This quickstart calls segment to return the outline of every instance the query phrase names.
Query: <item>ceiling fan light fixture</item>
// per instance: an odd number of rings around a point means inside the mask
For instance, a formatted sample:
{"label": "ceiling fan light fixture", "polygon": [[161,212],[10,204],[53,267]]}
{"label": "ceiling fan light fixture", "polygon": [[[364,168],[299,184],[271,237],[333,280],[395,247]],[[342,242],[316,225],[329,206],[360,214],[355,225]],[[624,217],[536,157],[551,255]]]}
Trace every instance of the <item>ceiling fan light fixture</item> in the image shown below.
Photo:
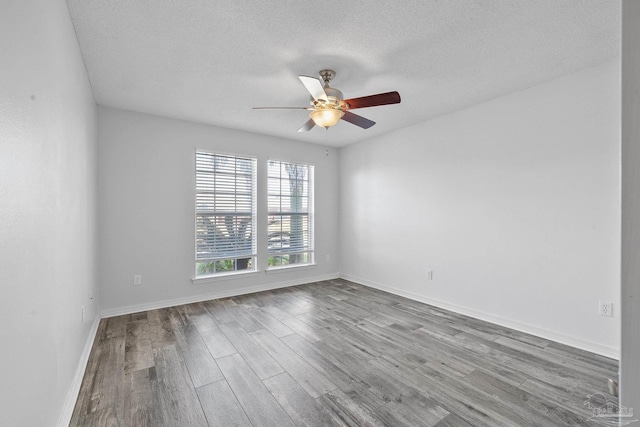
{"label": "ceiling fan light fixture", "polygon": [[318,126],[324,127],[326,128],[334,126],[337,124],[344,114],[344,111],[339,110],[331,108],[325,109],[316,109],[310,113],[310,117],[314,122]]}

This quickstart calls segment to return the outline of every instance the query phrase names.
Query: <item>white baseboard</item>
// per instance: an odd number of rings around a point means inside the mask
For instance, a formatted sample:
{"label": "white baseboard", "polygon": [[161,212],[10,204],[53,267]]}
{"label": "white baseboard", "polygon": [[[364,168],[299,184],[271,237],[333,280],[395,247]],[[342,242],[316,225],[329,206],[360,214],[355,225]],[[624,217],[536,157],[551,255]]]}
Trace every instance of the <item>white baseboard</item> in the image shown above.
{"label": "white baseboard", "polygon": [[340,278],[340,273],[334,273],[320,276],[310,277],[255,286],[222,291],[215,291],[203,294],[166,300],[157,301],[105,310],[101,311],[101,317],[105,318],[151,310],[204,301],[214,299],[230,297],[269,290],[333,279]]}
{"label": "white baseboard", "polygon": [[70,423],[83,379],[85,371],[98,328],[99,323],[101,319],[100,316],[96,316],[88,335],[80,357],[79,362],[70,387],[67,394],[57,425],[59,427],[68,427]]}
{"label": "white baseboard", "polygon": [[470,308],[447,302],[430,298],[411,292],[406,291],[369,280],[346,274],[341,274],[340,277],[346,280],[394,294],[420,302],[441,308],[478,319],[501,326],[516,330],[573,347],[618,360],[620,359],[620,349],[603,345],[599,343],[568,335],[555,331],[511,319],[505,318]]}

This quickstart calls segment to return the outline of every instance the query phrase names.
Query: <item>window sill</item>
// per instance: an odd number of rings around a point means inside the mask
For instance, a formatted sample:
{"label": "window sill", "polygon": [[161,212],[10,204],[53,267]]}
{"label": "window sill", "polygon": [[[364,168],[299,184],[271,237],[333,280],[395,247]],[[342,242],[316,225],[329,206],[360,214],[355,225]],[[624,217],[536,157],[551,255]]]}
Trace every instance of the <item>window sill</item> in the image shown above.
{"label": "window sill", "polygon": [[314,268],[318,265],[315,263],[308,263],[310,264],[298,265],[288,266],[276,267],[272,267],[264,271],[269,274],[274,273],[281,273],[288,272],[296,270],[301,270]]}
{"label": "window sill", "polygon": [[261,274],[259,270],[250,270],[248,271],[243,271],[226,273],[222,273],[214,275],[197,277],[191,279],[192,283],[195,284],[209,283],[238,278]]}

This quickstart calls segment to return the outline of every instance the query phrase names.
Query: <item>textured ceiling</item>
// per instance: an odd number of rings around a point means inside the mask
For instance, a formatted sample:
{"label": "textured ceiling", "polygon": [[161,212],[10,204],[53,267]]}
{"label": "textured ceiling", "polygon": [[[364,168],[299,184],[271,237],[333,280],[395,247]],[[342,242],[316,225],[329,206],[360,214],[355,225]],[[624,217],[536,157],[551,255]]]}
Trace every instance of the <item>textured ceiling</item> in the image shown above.
{"label": "textured ceiling", "polygon": [[[620,54],[620,2],[615,0],[504,0],[334,1],[148,0],[67,0],[97,103],[103,105],[327,145],[342,146],[451,112],[595,65]],[[378,123],[366,131],[343,121],[328,131],[317,127],[305,134],[296,131],[309,118],[304,110],[251,110],[255,106],[306,106],[310,97],[296,75],[315,75],[322,68],[332,68],[338,73],[332,84],[350,98],[396,90],[402,95],[402,104],[361,109],[355,112]]]}

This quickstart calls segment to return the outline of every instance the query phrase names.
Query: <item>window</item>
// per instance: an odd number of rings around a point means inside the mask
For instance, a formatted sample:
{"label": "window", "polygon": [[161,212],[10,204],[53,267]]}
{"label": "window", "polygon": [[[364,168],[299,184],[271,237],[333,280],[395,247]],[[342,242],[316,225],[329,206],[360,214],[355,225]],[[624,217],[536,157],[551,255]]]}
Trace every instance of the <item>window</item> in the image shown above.
{"label": "window", "polygon": [[256,262],[256,160],[252,158],[232,156],[196,151],[196,276],[208,275],[245,270],[255,270]]}
{"label": "window", "polygon": [[313,165],[289,163],[270,160],[268,166],[268,264],[269,268],[313,263]]}

